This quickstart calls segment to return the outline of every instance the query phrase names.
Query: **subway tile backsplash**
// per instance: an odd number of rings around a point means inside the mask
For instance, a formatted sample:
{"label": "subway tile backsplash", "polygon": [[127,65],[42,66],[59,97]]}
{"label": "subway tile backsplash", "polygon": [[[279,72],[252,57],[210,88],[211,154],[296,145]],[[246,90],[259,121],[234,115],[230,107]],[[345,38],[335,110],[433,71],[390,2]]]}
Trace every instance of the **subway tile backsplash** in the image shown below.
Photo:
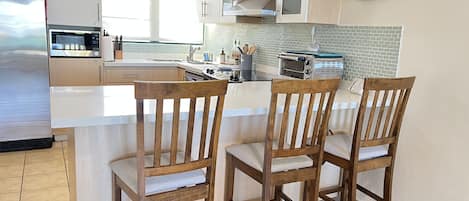
{"label": "subway tile backsplash", "polygon": [[[307,24],[219,24],[206,26],[205,44],[202,51],[210,51],[217,56],[223,47],[229,56],[232,46],[234,40],[241,40],[241,44],[248,43],[253,43],[258,46],[258,50],[254,56],[254,64],[276,67],[278,63],[277,55],[282,51],[300,49],[306,49],[310,47],[312,43],[312,28],[315,27],[314,40],[319,43],[322,51],[327,51],[345,54],[345,72],[344,79],[351,80],[355,78],[374,77],[394,77],[397,75],[402,27],[396,26],[390,27],[356,26],[317,25]],[[124,52],[133,53],[128,55],[134,55],[138,52],[142,52],[148,55],[168,54],[186,53],[188,49],[187,45],[142,44],[126,44],[124,47]]]}
{"label": "subway tile backsplash", "polygon": [[374,77],[396,77],[398,70],[400,45],[402,34],[402,27],[398,26],[394,27],[354,26],[343,26],[321,25],[316,27],[314,38],[320,45],[322,51],[338,52],[345,55],[345,79],[350,80],[355,78]]}

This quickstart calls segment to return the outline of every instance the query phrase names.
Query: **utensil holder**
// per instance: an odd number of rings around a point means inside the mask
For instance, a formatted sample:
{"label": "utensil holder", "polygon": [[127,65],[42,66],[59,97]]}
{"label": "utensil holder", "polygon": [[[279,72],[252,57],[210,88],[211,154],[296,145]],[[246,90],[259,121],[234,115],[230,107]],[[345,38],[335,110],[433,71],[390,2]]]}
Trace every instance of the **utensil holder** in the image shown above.
{"label": "utensil holder", "polygon": [[252,55],[242,54],[241,56],[241,60],[240,69],[243,70],[255,70],[253,69],[252,60],[253,59]]}

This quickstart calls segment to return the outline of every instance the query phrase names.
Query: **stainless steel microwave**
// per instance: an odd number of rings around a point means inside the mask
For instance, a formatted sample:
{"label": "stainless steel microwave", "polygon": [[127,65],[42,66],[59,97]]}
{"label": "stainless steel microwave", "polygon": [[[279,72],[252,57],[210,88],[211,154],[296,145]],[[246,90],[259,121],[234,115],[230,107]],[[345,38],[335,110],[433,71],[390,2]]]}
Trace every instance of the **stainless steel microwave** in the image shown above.
{"label": "stainless steel microwave", "polygon": [[101,58],[100,43],[100,36],[101,34],[99,30],[84,30],[62,29],[49,29],[49,41],[50,57],[62,57],[85,58]]}

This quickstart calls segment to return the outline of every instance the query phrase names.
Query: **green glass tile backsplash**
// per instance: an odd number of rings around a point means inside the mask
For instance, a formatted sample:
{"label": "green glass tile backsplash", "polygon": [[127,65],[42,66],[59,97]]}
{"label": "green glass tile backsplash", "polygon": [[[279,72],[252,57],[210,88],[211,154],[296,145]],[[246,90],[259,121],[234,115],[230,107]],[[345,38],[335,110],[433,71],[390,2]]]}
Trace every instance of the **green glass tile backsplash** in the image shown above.
{"label": "green glass tile backsplash", "polygon": [[[254,56],[254,63],[274,67],[278,66],[278,61],[277,56],[281,51],[292,50],[306,49],[310,47],[312,43],[312,28],[315,26],[314,40],[319,43],[322,51],[327,51],[345,54],[345,79],[350,80],[355,78],[374,77],[394,77],[397,75],[402,27],[398,26],[347,26],[325,25],[299,24],[218,24],[216,25],[206,25],[205,43],[202,51],[210,51],[217,56],[223,47],[229,56],[234,40],[241,40],[241,44],[248,43],[253,43],[257,45],[258,50]],[[124,44],[124,52],[140,52],[157,54],[159,53],[174,54],[188,51],[188,45],[146,44]]]}

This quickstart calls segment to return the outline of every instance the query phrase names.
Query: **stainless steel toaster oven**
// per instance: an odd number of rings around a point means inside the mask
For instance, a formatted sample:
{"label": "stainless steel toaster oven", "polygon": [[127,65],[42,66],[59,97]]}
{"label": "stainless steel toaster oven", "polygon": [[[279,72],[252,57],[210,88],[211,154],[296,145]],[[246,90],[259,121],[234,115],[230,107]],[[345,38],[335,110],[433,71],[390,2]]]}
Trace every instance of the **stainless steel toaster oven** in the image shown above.
{"label": "stainless steel toaster oven", "polygon": [[318,79],[337,78],[342,78],[343,74],[344,66],[344,60],[343,56],[339,54],[322,52],[302,51],[286,51],[288,52],[283,52],[278,56],[279,60],[279,65],[280,75],[283,75],[300,79]]}

